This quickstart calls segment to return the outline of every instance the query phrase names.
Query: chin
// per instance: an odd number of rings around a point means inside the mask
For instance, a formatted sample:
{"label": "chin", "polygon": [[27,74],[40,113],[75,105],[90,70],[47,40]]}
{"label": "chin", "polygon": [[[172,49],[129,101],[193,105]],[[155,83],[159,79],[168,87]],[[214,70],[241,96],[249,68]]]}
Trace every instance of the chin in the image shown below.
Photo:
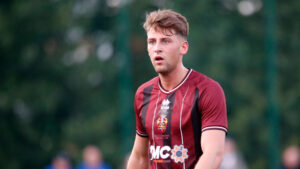
{"label": "chin", "polygon": [[167,69],[159,68],[155,68],[155,71],[159,74],[167,74],[169,71]]}

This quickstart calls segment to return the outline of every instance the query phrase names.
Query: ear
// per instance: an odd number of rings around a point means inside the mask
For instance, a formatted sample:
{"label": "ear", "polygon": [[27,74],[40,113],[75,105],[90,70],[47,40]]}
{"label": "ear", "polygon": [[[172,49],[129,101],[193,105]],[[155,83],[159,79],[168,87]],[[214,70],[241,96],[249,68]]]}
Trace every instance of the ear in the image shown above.
{"label": "ear", "polygon": [[187,41],[186,40],[182,42],[180,49],[180,53],[181,55],[185,55],[188,51],[189,45]]}

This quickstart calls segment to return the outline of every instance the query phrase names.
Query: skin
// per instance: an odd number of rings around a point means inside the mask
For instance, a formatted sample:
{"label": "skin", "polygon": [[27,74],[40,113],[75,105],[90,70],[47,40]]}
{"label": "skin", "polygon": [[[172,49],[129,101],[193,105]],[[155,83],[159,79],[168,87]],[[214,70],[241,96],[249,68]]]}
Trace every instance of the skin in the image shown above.
{"label": "skin", "polygon": [[171,30],[172,34],[171,33],[167,35],[162,33],[162,31],[158,29],[151,28],[147,33],[148,54],[155,70],[158,74],[163,88],[167,90],[171,90],[177,86],[182,80],[189,70],[183,66],[182,59],[183,55],[187,53],[188,49],[188,42],[184,38],[179,35],[175,34],[175,31]]}
{"label": "skin", "polygon": [[92,168],[94,168],[98,166],[102,163],[102,157],[101,153],[97,147],[93,146],[88,146],[84,149],[83,156],[83,157],[85,164]]}
{"label": "skin", "polygon": [[195,167],[195,169],[218,169],[222,161],[223,154],[224,150],[225,140],[225,132],[221,130],[207,130],[201,133],[201,146],[203,153],[202,155],[198,161]]}
{"label": "skin", "polygon": [[147,169],[148,167],[148,146],[149,142],[148,138],[144,137],[142,137],[136,134],[136,136],[134,144],[133,149],[129,158],[127,166],[127,169]]}
{"label": "skin", "polygon": [[[159,28],[157,29],[151,28],[147,33],[148,53],[153,66],[156,72],[158,73],[162,87],[166,90],[172,90],[183,80],[189,70],[183,66],[182,59],[183,55],[187,53],[189,45],[187,41],[181,36],[177,34],[172,29],[170,34],[164,34]],[[224,149],[225,137],[225,132],[220,130],[207,130],[201,133],[201,140],[200,144],[203,151],[203,154],[198,161],[194,169],[217,169],[221,163]],[[138,135],[136,135],[135,141],[132,152],[128,161],[127,169],[148,169],[148,149],[149,139]]]}

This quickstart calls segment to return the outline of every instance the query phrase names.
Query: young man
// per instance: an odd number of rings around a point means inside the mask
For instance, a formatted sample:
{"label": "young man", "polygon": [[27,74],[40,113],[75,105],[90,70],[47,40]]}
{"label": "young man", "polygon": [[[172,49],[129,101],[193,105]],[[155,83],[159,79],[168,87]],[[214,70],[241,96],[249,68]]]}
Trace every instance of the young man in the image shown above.
{"label": "young man", "polygon": [[133,149],[128,162],[128,169],[158,169],[162,168],[171,169],[217,169],[222,159],[222,155],[224,147],[225,135],[227,131],[227,121],[225,97],[222,89],[219,84],[206,76],[191,69],[185,68],[182,62],[182,58],[188,51],[188,44],[187,39],[189,27],[187,20],[180,14],[170,10],[159,10],[150,13],[146,18],[144,25],[147,34],[148,54],[155,70],[158,74],[158,76],[140,86],[136,92],[135,101],[136,123],[136,137]]}

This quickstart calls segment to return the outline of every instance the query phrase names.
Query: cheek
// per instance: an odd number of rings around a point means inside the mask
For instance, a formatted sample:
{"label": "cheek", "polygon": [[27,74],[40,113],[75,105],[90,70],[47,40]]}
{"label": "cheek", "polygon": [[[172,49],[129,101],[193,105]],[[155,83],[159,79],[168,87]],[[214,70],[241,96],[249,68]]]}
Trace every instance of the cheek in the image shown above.
{"label": "cheek", "polygon": [[171,50],[170,56],[173,56],[169,58],[170,63],[173,64],[177,64],[178,60],[179,62],[180,55],[179,54],[180,52],[178,48],[173,48],[175,49]]}
{"label": "cheek", "polygon": [[151,60],[152,60],[153,54],[153,50],[152,49],[148,47],[147,52],[148,50],[148,54]]}
{"label": "cheek", "polygon": [[151,50],[148,46],[147,51],[149,56],[150,56]]}
{"label": "cheek", "polygon": [[180,46],[176,45],[172,45],[174,46],[170,46],[169,51],[171,51],[173,53],[179,53],[180,51]]}
{"label": "cheek", "polygon": [[173,47],[169,49],[170,53],[170,54],[174,55],[178,55],[180,52],[180,48],[178,47]]}
{"label": "cheek", "polygon": [[152,51],[152,47],[148,46],[147,49],[148,53],[150,54]]}

